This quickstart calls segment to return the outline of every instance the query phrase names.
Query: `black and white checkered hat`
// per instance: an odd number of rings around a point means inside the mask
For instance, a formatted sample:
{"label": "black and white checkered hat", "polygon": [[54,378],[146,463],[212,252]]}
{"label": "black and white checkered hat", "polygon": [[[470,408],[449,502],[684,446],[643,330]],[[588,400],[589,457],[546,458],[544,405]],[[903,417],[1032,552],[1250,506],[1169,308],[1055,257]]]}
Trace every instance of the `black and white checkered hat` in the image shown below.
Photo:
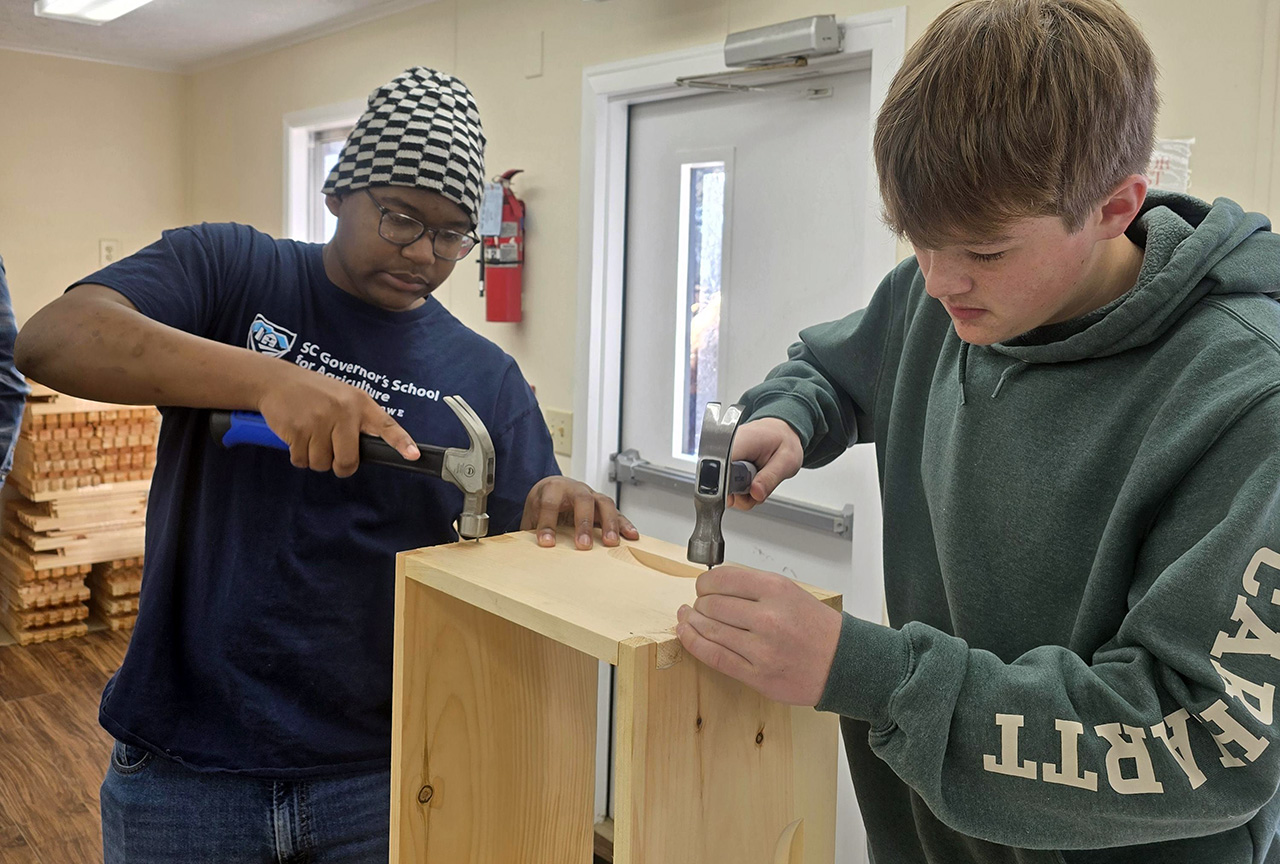
{"label": "black and white checkered hat", "polygon": [[419,66],[407,70],[369,95],[368,108],[351,133],[321,192],[333,195],[382,184],[423,188],[440,194],[463,209],[474,227],[477,221],[483,178],[483,153],[486,142],[475,101],[467,86],[452,76]]}

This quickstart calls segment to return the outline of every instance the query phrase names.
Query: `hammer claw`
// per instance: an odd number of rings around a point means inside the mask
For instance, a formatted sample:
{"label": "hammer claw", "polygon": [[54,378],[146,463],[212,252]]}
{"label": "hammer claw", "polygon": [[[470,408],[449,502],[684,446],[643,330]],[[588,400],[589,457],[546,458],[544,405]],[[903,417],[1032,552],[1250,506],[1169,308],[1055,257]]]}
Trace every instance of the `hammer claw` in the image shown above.
{"label": "hammer claw", "polygon": [[495,452],[491,437],[481,419],[462,397],[451,395],[443,399],[455,414],[468,433],[470,445],[466,450],[451,448],[445,452],[443,478],[457,486],[464,494],[464,508],[458,519],[457,528],[461,539],[477,539],[488,533],[487,497],[494,487]]}

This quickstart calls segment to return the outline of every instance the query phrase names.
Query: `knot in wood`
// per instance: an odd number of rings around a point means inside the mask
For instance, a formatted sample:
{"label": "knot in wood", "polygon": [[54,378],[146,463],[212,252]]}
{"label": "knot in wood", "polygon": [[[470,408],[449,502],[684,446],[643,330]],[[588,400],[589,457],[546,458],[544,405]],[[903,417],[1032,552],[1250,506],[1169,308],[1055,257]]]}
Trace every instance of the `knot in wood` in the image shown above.
{"label": "knot in wood", "polygon": [[432,798],[434,794],[434,788],[430,785],[425,785],[418,791],[417,800],[422,804],[427,804]]}

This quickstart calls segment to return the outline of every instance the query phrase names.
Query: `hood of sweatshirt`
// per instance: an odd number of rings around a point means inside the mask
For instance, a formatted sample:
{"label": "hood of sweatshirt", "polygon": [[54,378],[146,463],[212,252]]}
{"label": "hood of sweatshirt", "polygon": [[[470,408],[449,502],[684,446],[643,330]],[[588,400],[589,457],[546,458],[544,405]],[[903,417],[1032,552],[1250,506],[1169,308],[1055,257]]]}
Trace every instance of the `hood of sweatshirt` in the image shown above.
{"label": "hood of sweatshirt", "polygon": [[1028,364],[1064,362],[1111,355],[1147,344],[1159,338],[1204,297],[1211,294],[1261,294],[1280,300],[1280,235],[1271,232],[1269,219],[1259,213],[1247,212],[1231,200],[1219,198],[1212,205],[1188,195],[1152,190],[1126,235],[1144,249],[1144,260],[1135,286],[1115,301],[1076,320],[1038,329],[1005,342],[992,345],[990,349]]}

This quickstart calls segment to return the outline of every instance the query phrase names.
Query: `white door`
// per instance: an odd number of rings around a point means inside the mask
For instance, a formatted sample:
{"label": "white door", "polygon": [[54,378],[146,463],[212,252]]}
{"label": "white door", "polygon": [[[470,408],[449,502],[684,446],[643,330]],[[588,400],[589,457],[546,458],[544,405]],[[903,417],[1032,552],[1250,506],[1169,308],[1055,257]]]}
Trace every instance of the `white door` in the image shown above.
{"label": "white door", "polygon": [[[677,472],[691,477],[702,408],[707,401],[733,402],[779,362],[804,326],[842,316],[866,304],[874,285],[865,283],[860,260],[867,216],[870,72],[856,70],[805,81],[815,99],[793,86],[760,92],[717,92],[645,103],[630,107],[620,452],[633,451],[649,470],[634,473],[641,482],[620,484],[620,507],[643,532],[683,546],[693,527],[693,490],[672,480]],[[727,560],[776,572],[843,594],[846,611],[879,622],[882,608],[879,501],[873,452],[869,446],[855,448],[819,471],[808,471],[782,485],[776,494],[816,524],[730,510],[723,520]],[[841,745],[837,848],[839,864],[865,862],[865,842]],[[838,535],[822,515],[845,511],[852,504],[852,530]]]}

